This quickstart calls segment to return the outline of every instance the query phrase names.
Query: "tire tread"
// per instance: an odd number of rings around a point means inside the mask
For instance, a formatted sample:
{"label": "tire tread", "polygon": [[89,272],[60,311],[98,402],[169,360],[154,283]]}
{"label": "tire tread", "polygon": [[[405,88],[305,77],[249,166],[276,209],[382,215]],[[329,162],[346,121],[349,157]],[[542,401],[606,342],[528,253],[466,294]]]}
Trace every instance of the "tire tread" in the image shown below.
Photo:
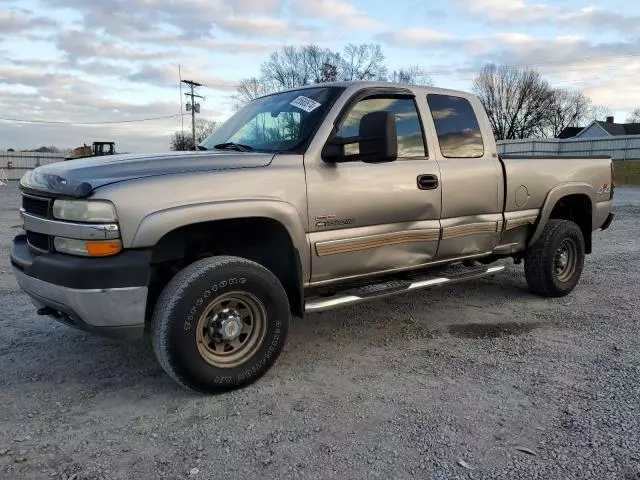
{"label": "tire tread", "polygon": [[[175,275],[164,288],[156,303],[151,322],[151,339],[154,353],[162,369],[174,380],[186,389],[197,390],[182,374],[177,365],[173,362],[169,343],[172,312],[175,310],[176,305],[187,292],[193,282],[210,272],[212,268],[223,268],[231,264],[236,265],[241,264],[265,274],[273,276],[266,268],[252,261],[240,257],[228,256],[216,256],[199,260],[189,265]],[[286,300],[286,293],[277,278],[273,277],[282,294]]]}
{"label": "tire tread", "polygon": [[575,285],[568,290],[562,290],[558,288],[553,273],[548,266],[555,261],[555,250],[549,246],[560,236],[576,235],[581,244],[580,247],[582,258],[579,262],[579,269],[578,276],[580,275],[584,258],[584,239],[581,231],[575,223],[568,220],[556,219],[549,219],[539,239],[527,251],[525,255],[525,276],[531,292],[537,295],[548,297],[558,297],[566,295],[572,291]]}

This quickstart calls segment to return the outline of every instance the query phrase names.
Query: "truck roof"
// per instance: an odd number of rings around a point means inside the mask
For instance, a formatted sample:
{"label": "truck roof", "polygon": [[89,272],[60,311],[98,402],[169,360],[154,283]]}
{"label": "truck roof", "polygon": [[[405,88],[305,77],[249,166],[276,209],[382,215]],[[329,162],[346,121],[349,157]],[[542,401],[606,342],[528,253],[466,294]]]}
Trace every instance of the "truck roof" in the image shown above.
{"label": "truck roof", "polygon": [[463,91],[450,89],[427,86],[411,85],[411,84],[380,81],[341,81],[339,82],[331,82],[307,85],[279,91],[265,96],[272,95],[278,93],[302,90],[313,88],[332,87],[340,87],[349,90],[355,90],[369,87],[372,88],[381,87],[407,89],[415,93],[422,93],[426,95],[430,94],[451,95],[466,98],[475,97],[472,93]]}

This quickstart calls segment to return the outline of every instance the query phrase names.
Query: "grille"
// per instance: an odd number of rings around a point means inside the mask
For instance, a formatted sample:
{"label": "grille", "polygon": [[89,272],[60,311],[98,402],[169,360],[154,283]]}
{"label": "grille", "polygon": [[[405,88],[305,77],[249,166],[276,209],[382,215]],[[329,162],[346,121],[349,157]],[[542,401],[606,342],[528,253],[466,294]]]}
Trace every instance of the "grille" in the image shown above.
{"label": "grille", "polygon": [[26,232],[28,244],[32,247],[44,251],[50,251],[50,236],[48,235],[35,232],[28,231]]}
{"label": "grille", "polygon": [[35,197],[27,196],[23,196],[22,206],[26,213],[41,217],[47,217],[49,214],[50,199]]}

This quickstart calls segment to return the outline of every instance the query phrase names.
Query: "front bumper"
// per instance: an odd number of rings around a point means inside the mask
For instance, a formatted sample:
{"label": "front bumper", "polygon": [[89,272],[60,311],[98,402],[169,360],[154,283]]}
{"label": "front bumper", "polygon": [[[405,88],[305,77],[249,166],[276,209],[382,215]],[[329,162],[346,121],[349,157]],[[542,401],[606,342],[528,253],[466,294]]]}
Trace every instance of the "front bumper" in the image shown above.
{"label": "front bumper", "polygon": [[133,338],[142,336],[144,329],[151,251],[126,251],[114,256],[93,259],[53,253],[35,254],[27,244],[26,236],[20,235],[14,239],[11,252],[11,260],[15,276],[21,289],[31,297],[40,314],[47,315],[79,329],[107,336]]}

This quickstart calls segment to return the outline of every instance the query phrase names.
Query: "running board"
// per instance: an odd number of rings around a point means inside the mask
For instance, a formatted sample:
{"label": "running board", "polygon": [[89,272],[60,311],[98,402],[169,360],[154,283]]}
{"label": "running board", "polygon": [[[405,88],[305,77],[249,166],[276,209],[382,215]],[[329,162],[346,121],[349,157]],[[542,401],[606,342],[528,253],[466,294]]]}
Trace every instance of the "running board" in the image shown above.
{"label": "running board", "polygon": [[411,280],[394,280],[382,283],[373,284],[340,292],[328,297],[312,298],[305,302],[305,313],[319,312],[366,302],[421,289],[426,289],[490,276],[505,269],[505,266],[494,266],[481,269],[475,269],[461,274],[433,277]]}

